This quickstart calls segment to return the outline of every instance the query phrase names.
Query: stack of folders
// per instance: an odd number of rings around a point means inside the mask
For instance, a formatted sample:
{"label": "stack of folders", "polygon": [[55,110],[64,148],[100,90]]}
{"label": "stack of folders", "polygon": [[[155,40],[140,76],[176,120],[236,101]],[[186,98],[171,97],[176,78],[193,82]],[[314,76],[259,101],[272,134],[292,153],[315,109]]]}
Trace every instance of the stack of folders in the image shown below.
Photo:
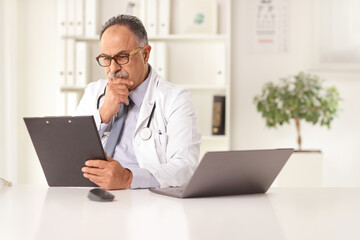
{"label": "stack of folders", "polygon": [[140,4],[141,6],[141,13],[139,17],[142,21],[146,29],[149,36],[150,37],[161,35],[159,36],[165,36],[169,34],[170,26],[170,8],[171,0],[142,0]]}
{"label": "stack of folders", "polygon": [[59,33],[60,37],[69,36],[96,36],[100,28],[100,0],[58,0],[58,19]]}
{"label": "stack of folders", "polygon": [[96,37],[100,30],[101,25],[100,20],[100,0],[57,0],[58,35],[62,38],[61,39],[57,48],[57,76],[59,85],[63,88],[71,89],[71,91],[64,91],[59,102],[65,103],[59,106],[60,112],[58,113],[68,115],[73,113],[82,94],[81,90],[86,86],[89,81],[89,62],[90,56],[88,43],[84,41],[75,40],[76,37]]}
{"label": "stack of folders", "polygon": [[[150,38],[157,36],[165,36],[169,35],[170,31],[170,16],[171,0],[142,0],[140,4],[142,10],[140,16],[139,16],[143,23],[145,27]],[[150,45],[152,46],[152,53],[149,60],[150,65],[154,68],[159,75],[167,80],[167,58],[168,60],[167,51],[167,46],[165,42],[161,41],[150,41]]]}

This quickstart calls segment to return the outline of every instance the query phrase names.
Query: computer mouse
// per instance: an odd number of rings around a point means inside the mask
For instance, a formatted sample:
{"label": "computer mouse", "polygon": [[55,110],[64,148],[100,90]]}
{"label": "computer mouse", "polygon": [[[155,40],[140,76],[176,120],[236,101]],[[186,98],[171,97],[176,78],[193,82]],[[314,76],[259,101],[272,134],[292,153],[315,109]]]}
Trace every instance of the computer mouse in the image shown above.
{"label": "computer mouse", "polygon": [[102,188],[93,188],[95,189],[91,189],[88,194],[88,198],[93,201],[104,202],[109,202],[113,200],[115,196],[109,192]]}

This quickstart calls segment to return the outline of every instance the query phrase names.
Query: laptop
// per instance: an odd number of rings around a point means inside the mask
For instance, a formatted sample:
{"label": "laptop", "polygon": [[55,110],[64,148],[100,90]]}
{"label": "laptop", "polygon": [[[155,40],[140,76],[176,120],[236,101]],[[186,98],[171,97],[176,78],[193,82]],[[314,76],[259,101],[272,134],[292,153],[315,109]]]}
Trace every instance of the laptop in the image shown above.
{"label": "laptop", "polygon": [[173,197],[182,198],[204,197],[247,194],[265,193],[269,188],[282,169],[294,150],[292,149],[274,149],[272,150],[256,150],[234,151],[207,152],[200,163],[187,185],[183,187],[153,188],[148,190],[152,192]]}
{"label": "laptop", "polygon": [[83,176],[81,169],[89,159],[100,159],[105,160],[106,158],[98,132],[93,116],[78,116],[74,117],[68,116],[62,117],[50,117],[24,118],[25,123],[49,186],[93,187],[98,186]]}

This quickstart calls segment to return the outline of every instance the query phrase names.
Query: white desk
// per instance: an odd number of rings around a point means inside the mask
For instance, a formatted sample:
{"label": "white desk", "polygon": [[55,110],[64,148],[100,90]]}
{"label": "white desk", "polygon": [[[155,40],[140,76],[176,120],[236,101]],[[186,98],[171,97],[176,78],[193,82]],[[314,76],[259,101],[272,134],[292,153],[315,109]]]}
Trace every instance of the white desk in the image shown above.
{"label": "white desk", "polygon": [[112,191],[115,195],[115,201],[107,203],[93,202],[87,199],[88,188],[52,188],[20,185],[0,190],[0,239],[52,239],[153,239],[180,240],[193,239],[197,240],[208,239],[264,239],[268,240],[295,239],[303,240],[360,239],[360,189],[328,189],[324,188],[304,189],[289,189],[273,188],[266,194],[221,197],[190,199],[177,199],[155,194],[145,190]]}

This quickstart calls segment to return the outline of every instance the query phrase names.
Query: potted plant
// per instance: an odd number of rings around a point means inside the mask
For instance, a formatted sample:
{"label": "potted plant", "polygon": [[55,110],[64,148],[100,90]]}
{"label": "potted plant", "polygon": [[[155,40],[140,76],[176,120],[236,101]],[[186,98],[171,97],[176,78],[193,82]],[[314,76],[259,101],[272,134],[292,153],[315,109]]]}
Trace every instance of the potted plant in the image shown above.
{"label": "potted plant", "polygon": [[277,85],[272,82],[265,83],[261,94],[254,97],[254,101],[257,106],[257,111],[259,111],[265,119],[267,127],[274,127],[288,123],[293,119],[296,125],[297,133],[298,150],[302,152],[301,143],[302,145],[301,132],[301,120],[302,120],[316,124],[324,125],[330,128],[331,123],[337,115],[339,111],[339,103],[341,99],[338,91],[335,86],[326,88],[322,85],[322,81],[318,76],[300,72],[296,76],[287,78],[282,78],[280,84]]}

